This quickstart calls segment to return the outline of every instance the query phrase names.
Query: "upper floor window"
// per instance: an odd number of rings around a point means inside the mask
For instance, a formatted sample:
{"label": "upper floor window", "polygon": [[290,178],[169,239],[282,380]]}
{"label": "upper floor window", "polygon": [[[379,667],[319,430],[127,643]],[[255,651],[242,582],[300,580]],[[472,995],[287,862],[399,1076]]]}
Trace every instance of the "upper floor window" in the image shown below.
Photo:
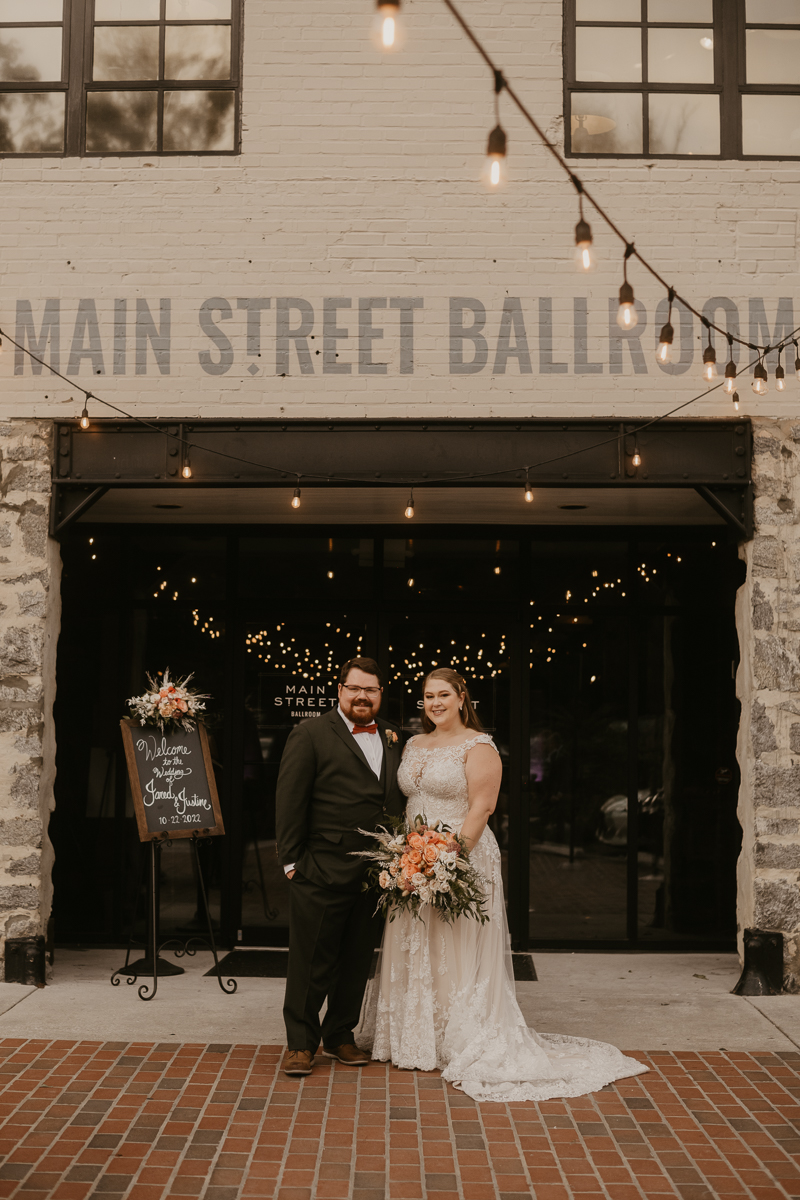
{"label": "upper floor window", "polygon": [[565,0],[565,82],[566,142],[568,154],[649,157],[800,158],[800,0]]}
{"label": "upper floor window", "polygon": [[0,154],[86,154],[235,153],[239,145],[239,53],[241,0],[24,0],[0,0]]}

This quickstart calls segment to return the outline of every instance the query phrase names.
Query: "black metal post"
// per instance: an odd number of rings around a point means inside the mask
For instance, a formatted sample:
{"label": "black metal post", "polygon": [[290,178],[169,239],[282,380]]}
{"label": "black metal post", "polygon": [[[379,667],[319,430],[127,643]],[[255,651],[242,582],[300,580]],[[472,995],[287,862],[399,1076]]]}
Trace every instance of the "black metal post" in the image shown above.
{"label": "black metal post", "polygon": [[628,585],[626,589],[630,598],[628,621],[628,648],[627,779],[627,937],[632,946],[638,941],[638,888],[639,756],[638,720],[639,706],[639,659],[640,617],[633,556],[636,552],[636,546],[630,543],[628,561]]}
{"label": "black metal post", "polygon": [[199,882],[199,886],[208,929],[208,937],[215,964],[214,973],[221,989],[227,994],[233,994],[237,989],[237,984],[235,980],[229,978],[227,987],[221,976],[211,917],[198,849],[198,835],[195,831],[191,840]]}

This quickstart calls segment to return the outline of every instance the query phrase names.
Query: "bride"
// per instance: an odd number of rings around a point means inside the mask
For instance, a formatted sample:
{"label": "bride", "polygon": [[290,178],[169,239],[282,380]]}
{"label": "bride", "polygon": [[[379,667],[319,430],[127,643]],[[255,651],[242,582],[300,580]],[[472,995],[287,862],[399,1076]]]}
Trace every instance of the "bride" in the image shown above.
{"label": "bride", "polygon": [[369,984],[355,1041],[375,1059],[406,1069],[441,1070],[443,1077],[477,1101],[535,1101],[588,1094],[613,1081],[645,1072],[647,1068],[609,1044],[564,1035],[539,1035],[528,1027],[516,1000],[502,882],[500,850],[487,822],[495,807],[501,780],[501,760],[491,737],[484,733],[470,700],[465,679],[450,668],[435,668],[424,681],[424,733],[408,740],[398,774],[398,783],[408,799],[407,818],[421,814],[429,822],[440,820],[462,835],[474,864],[487,881],[487,924],[463,917],[450,924],[431,912],[418,919],[403,911],[386,923],[377,973]]}

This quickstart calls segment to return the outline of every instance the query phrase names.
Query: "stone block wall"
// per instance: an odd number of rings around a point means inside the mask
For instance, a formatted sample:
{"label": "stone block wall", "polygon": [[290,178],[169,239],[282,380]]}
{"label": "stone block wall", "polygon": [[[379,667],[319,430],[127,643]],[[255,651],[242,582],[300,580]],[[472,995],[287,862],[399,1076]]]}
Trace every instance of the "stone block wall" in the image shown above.
{"label": "stone block wall", "polygon": [[55,682],[55,654],[60,612],[58,547],[48,536],[52,429],[49,421],[17,420],[0,425],[0,945],[8,938],[28,938],[44,934],[51,907],[53,851],[46,832],[53,801],[55,739],[52,716]]}
{"label": "stone block wall", "polygon": [[738,930],[751,927],[784,932],[785,978],[787,988],[800,993],[800,523],[800,426],[787,421],[754,420],[755,537],[739,551],[747,566],[747,577],[736,599],[741,658],[736,690],[743,705],[737,752],[742,774],[738,814],[744,831],[738,875]]}

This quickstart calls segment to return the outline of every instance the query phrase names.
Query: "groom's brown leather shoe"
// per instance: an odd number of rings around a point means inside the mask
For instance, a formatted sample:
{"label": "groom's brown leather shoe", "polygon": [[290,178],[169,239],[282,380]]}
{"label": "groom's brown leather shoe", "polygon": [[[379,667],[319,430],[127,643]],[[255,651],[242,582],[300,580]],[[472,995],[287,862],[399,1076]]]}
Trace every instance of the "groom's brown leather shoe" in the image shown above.
{"label": "groom's brown leather shoe", "polygon": [[288,1050],[284,1057],[282,1067],[284,1074],[291,1077],[309,1076],[313,1070],[313,1053],[306,1050]]}
{"label": "groom's brown leather shoe", "polygon": [[357,1048],[355,1044],[350,1043],[333,1048],[323,1047],[323,1054],[328,1057],[335,1059],[344,1065],[362,1066],[368,1064],[371,1060],[369,1054]]}

